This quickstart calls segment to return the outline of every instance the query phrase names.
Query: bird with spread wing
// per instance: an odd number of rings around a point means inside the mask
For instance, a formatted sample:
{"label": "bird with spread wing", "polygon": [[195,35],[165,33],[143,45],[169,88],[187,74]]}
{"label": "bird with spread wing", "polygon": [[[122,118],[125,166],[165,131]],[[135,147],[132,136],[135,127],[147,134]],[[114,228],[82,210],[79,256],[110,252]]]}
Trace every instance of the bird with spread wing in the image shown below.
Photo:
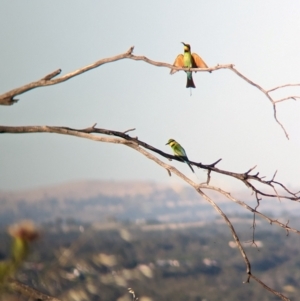
{"label": "bird with spread wing", "polygon": [[[184,46],[184,54],[179,54],[176,58],[174,63],[172,64],[176,67],[200,68],[208,68],[208,67],[201,57],[195,53],[191,53],[191,46],[182,42]],[[196,88],[192,76],[192,72],[190,71],[186,71],[187,75],[187,82],[186,87],[189,88]],[[170,74],[173,74],[179,70],[171,69]]]}

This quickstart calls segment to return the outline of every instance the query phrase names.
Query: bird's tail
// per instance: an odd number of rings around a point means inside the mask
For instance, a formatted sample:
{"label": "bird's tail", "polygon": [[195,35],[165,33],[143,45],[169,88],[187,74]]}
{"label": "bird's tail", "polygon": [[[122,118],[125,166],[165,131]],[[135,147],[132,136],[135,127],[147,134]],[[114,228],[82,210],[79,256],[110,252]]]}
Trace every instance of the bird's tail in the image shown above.
{"label": "bird's tail", "polygon": [[187,81],[186,88],[196,88],[195,84],[194,84],[192,76],[192,72],[187,72]]}
{"label": "bird's tail", "polygon": [[185,157],[181,156],[181,159],[189,166],[193,173],[195,173],[187,157]]}
{"label": "bird's tail", "polygon": [[191,165],[187,160],[186,162],[192,171],[194,173],[195,173]]}

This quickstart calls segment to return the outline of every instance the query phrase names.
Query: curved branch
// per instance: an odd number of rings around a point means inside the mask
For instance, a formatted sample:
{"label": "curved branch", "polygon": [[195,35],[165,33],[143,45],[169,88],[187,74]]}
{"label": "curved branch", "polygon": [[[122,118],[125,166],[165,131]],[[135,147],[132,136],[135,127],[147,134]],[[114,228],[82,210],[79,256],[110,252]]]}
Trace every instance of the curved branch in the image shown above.
{"label": "curved branch", "polygon": [[300,235],[300,231],[294,228],[290,227],[286,224],[280,222],[276,219],[272,219],[267,216],[256,209],[258,208],[253,208],[244,202],[239,200],[238,200],[229,193],[218,187],[213,186],[209,185],[205,186],[201,185],[202,189],[206,188],[207,189],[215,191],[220,193],[230,200],[243,207],[252,213],[253,213],[268,221],[271,224],[275,224],[281,227],[287,232],[293,232]]}
{"label": "curved branch", "polygon": [[24,296],[26,296],[31,299],[32,298],[36,299],[34,300],[49,301],[60,301],[60,300],[54,297],[47,295],[20,282],[16,280],[12,279],[8,279],[8,284],[9,286],[13,291],[21,293]]}
{"label": "curved branch", "polygon": [[220,214],[227,224],[232,234],[233,238],[234,238],[242,256],[245,262],[246,266],[246,271],[248,275],[246,282],[249,282],[249,275],[251,275],[251,267],[250,262],[246,254],[245,250],[244,250],[237,234],[232,224],[226,215],[215,203],[215,202],[204,193],[202,192],[200,188],[196,189],[199,194],[213,206],[216,211]]}
{"label": "curved branch", "polygon": [[[132,54],[134,47],[135,46],[131,46],[125,53],[111,57],[102,59],[84,67],[69,73],[56,79],[52,79],[61,73],[61,69],[56,70],[45,76],[41,79],[12,90],[0,95],[0,105],[11,105],[17,102],[19,100],[13,98],[18,95],[19,95],[36,88],[41,87],[58,84],[98,67],[104,64],[114,62],[123,59],[130,59],[140,61],[138,60],[144,61],[152,65],[159,67],[166,67],[171,69],[188,71],[189,68],[176,67],[168,63],[158,62],[151,60],[144,56],[136,56]],[[209,72],[220,69],[229,68],[234,65],[219,65],[215,67],[202,69],[197,68],[190,69],[197,71],[209,71]]]}
{"label": "curved branch", "polygon": [[300,98],[300,96],[289,96],[275,101],[269,94],[269,93],[281,88],[292,86],[300,86],[300,84],[286,84],[267,90],[263,88],[259,85],[248,78],[236,69],[233,64],[218,65],[214,67],[206,68],[186,68],[176,67],[167,63],[154,61],[144,56],[136,56],[132,54],[134,47],[132,46],[125,53],[111,57],[99,60],[91,64],[55,79],[52,79],[61,73],[61,69],[56,70],[45,76],[41,79],[10,91],[0,95],[0,105],[12,105],[19,100],[14,98],[14,97],[35,88],[57,84],[68,80],[74,77],[107,63],[114,62],[123,59],[130,59],[138,61],[143,61],[157,67],[164,67],[180,71],[181,70],[185,71],[204,72],[210,72],[222,69],[228,69],[232,71],[248,83],[260,90],[269,100],[272,103],[275,121],[278,123],[284,132],[288,140],[289,138],[288,134],[281,122],[277,119],[276,104],[287,100]]}
{"label": "curved branch", "polygon": [[149,159],[155,162],[159,165],[167,169],[168,171],[173,173],[190,185],[207,201],[213,206],[216,211],[220,214],[227,224],[235,240],[237,245],[246,265],[246,272],[248,276],[246,281],[243,283],[248,283],[251,277],[267,290],[280,298],[285,301],[289,301],[291,300],[277,291],[271,288],[254,275],[252,274],[251,269],[251,265],[246,253],[243,248],[238,236],[233,226],[230,221],[226,215],[207,195],[201,191],[201,188],[207,188],[206,186],[198,185],[175,168],[168,165],[161,161],[157,158],[142,148],[137,145],[127,145],[141,153]]}
{"label": "curved branch", "polygon": [[[43,132],[63,134],[81,137],[104,142],[111,142],[112,140],[100,136],[92,135],[90,134],[93,133],[103,134],[123,138],[128,145],[129,143],[141,146],[170,160],[175,160],[182,163],[180,158],[166,153],[142,141],[135,137],[132,137],[125,133],[129,131],[121,132],[99,128],[95,128],[96,124],[92,126],[84,129],[75,129],[67,127],[43,126],[22,126],[18,127],[0,126],[0,133],[39,133]],[[250,174],[255,167],[254,167],[243,173],[239,173],[223,170],[216,167],[216,165],[222,160],[220,159],[211,164],[203,164],[200,162],[189,161],[190,164],[209,171],[207,183],[208,184],[212,172],[218,173],[232,177],[242,182],[255,193],[262,196],[274,198],[274,197],[288,199],[294,201],[300,201],[300,196],[296,195],[300,192],[294,193],[289,190],[281,183],[274,180],[275,174],[271,180],[264,180],[264,178],[259,176],[259,173],[254,174]],[[267,193],[255,187],[250,181],[254,181],[272,188],[275,192],[275,194]],[[277,193],[274,185],[280,186],[287,194],[279,194]],[[121,142],[113,142],[117,144]],[[134,129],[130,129],[131,132]]]}
{"label": "curved branch", "polygon": [[[174,174],[183,180],[195,189],[206,201],[210,203],[226,222],[235,240],[246,265],[246,272],[248,276],[245,282],[249,282],[250,278],[254,279],[266,289],[281,298],[282,300],[289,301],[286,297],[268,286],[259,279],[254,276],[251,271],[251,265],[246,253],[243,248],[235,229],[226,215],[201,189],[210,189],[218,191],[230,199],[252,211],[263,216],[262,214],[242,202],[236,200],[223,190],[215,188],[206,184],[198,184],[194,182],[179,171],[176,168],[165,163],[147,151],[146,148],[170,159],[178,160],[178,158],[167,154],[135,138],[129,136],[125,133],[134,129],[131,129],[124,132],[119,132],[95,128],[96,124],[92,125],[94,126],[81,130],[77,130],[65,127],[36,126],[28,127],[10,127],[0,126],[0,133],[34,133],[45,132],[63,134],[86,138],[97,141],[112,143],[123,144],[139,152],[167,170],[169,175]],[[104,137],[91,134],[92,132],[105,134],[109,135],[118,136],[118,138]],[[218,161],[209,165],[200,165],[205,167],[208,169],[213,168]],[[254,169],[252,168],[243,175],[249,175],[249,173]],[[285,229],[291,230],[286,224]],[[276,223],[281,226],[279,222]]]}
{"label": "curved branch", "polygon": [[134,47],[130,47],[128,51],[122,54],[112,57],[99,60],[89,65],[79,69],[60,77],[61,78],[54,79],[52,78],[60,74],[61,68],[45,76],[41,79],[18,88],[12,90],[1,95],[0,96],[0,105],[11,105],[17,102],[19,100],[14,98],[14,97],[21,94],[33,89],[46,86],[53,85],[61,83],[81,74],[98,67],[104,64],[116,61],[122,59],[130,57]]}
{"label": "curved branch", "polygon": [[[276,104],[276,102],[269,94],[270,91],[268,91],[264,89],[259,85],[255,83],[246,77],[242,74],[236,69],[233,67],[228,68],[230,69],[234,72],[240,77],[250,84],[254,86],[258,89],[269,99],[272,104],[273,108],[273,112],[275,121],[278,123],[284,132],[287,139],[289,139],[288,133],[287,132],[281,122],[280,123],[277,117]],[[271,90],[274,91],[274,90],[275,89]]]}
{"label": "curved branch", "polygon": [[[299,202],[300,196],[290,191],[281,183],[275,181],[275,174],[271,180],[265,180],[257,174],[250,174],[255,167],[243,173],[237,173],[219,169],[215,166],[222,160],[220,159],[210,165],[190,161],[191,164],[208,171],[207,184],[197,184],[183,174],[175,168],[163,162],[152,154],[146,150],[154,152],[167,159],[181,161],[178,157],[170,155],[136,138],[129,136],[127,133],[135,129],[130,129],[123,132],[112,131],[105,129],[96,128],[94,123],[94,126],[84,129],[74,129],[66,127],[40,126],[10,127],[4,126],[0,126],[0,133],[39,133],[44,132],[70,135],[102,142],[123,144],[139,152],[162,167],[166,169],[169,175],[175,174],[191,186],[208,202],[209,202],[224,220],[229,228],[235,240],[246,265],[246,270],[248,277],[246,283],[252,278],[268,290],[282,299],[287,301],[290,300],[283,295],[269,287],[252,274],[250,262],[245,251],[233,226],[227,216],[216,204],[212,199],[205,194],[202,190],[207,189],[214,190],[253,213],[283,228],[288,232],[292,231],[300,235],[299,231],[288,226],[288,223],[284,224],[270,218],[257,210],[260,201],[259,195],[275,198],[283,198]],[[229,69],[245,81],[260,90],[269,100],[272,103],[275,121],[280,125],[288,139],[288,134],[283,126],[277,118],[276,104],[286,100],[300,98],[300,96],[289,96],[275,101],[269,94],[269,93],[281,88],[292,86],[299,86],[300,84],[289,84],[283,85],[267,90],[262,87],[245,76],[236,69],[233,64],[219,65],[209,68],[179,68],[167,63],[153,61],[144,56],[136,56],[132,54],[134,47],[132,47],[126,52],[116,56],[99,60],[94,63],[74,71],[58,78],[54,78],[61,73],[61,69],[56,70],[38,80],[0,95],[0,105],[11,105],[18,101],[15,97],[30,90],[40,87],[58,84],[68,80],[72,78],[104,64],[124,59],[130,59],[138,61],[143,61],[149,64],[159,67],[164,67],[177,70],[200,72],[210,72],[222,69]],[[208,185],[212,172],[218,173],[233,177],[241,181],[255,193],[258,204],[254,209],[245,203],[234,198],[228,193],[220,188]],[[10,278],[9,284],[15,291],[19,291],[26,295],[35,297],[41,300],[58,301],[58,299],[48,296]],[[254,181],[269,186],[274,190],[275,194],[266,193],[256,188],[250,181]],[[278,194],[275,187],[276,185],[282,188],[286,194],[282,195]],[[110,135],[115,137],[105,137],[97,135],[91,133]]]}

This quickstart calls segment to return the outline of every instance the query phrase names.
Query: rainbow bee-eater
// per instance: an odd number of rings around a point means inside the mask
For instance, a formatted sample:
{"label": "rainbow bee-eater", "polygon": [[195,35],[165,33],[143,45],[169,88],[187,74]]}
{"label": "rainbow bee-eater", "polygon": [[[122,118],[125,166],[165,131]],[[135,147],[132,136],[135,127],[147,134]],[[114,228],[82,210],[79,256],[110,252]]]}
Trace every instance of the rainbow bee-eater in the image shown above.
{"label": "rainbow bee-eater", "polygon": [[177,142],[173,139],[169,139],[166,145],[170,145],[174,153],[174,155],[180,157],[182,161],[184,161],[189,166],[193,173],[194,173],[194,171],[192,167],[189,162],[189,160],[183,147]]}
{"label": "rainbow bee-eater", "polygon": [[[195,53],[191,53],[191,46],[182,42],[184,46],[184,54],[180,54],[177,56],[173,65],[177,67],[200,68],[208,68],[208,67],[201,57]],[[192,76],[192,72],[188,71],[186,71],[187,75],[187,82],[186,87],[189,88],[196,88],[195,84],[194,84]],[[172,74],[178,71],[178,70],[171,69],[170,74]]]}

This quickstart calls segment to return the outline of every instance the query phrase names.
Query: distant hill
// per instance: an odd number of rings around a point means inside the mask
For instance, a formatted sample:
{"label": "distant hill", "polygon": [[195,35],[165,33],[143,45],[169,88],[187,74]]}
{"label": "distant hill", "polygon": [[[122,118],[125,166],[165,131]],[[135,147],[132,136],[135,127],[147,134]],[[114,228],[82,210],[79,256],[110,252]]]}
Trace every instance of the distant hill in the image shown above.
{"label": "distant hill", "polygon": [[[91,180],[89,181],[80,181],[72,182],[51,186],[13,192],[9,191],[0,191],[0,201],[5,199],[11,201],[26,200],[26,202],[34,202],[54,198],[60,201],[68,199],[78,200],[82,199],[82,200],[91,198],[99,195],[123,197],[141,195],[145,196],[155,192],[162,191],[170,188],[171,186],[152,182],[124,181],[103,181]],[[174,190],[178,190],[185,189],[179,185],[176,189],[174,186]]]}
{"label": "distant hill", "polygon": [[[211,221],[217,217],[215,210],[190,187],[179,185],[170,185],[152,182],[132,181],[80,181],[34,189],[14,192],[0,191],[0,224],[7,224],[25,218],[32,219],[39,223],[57,219],[71,219],[88,222],[101,221],[111,218],[115,219],[135,221],[151,220],[161,222]],[[219,194],[213,194],[213,199],[227,214],[240,215],[251,214],[240,206],[229,201]],[[292,202],[286,203],[272,200],[263,202],[260,208],[277,214],[292,209]],[[256,206],[255,198],[251,195],[249,189],[244,192],[235,194],[239,199],[246,202],[252,207]]]}
{"label": "distant hill", "polygon": [[14,192],[0,191],[0,223],[9,223],[13,221],[25,218],[29,218],[39,222],[43,222],[59,218],[80,220],[90,222],[111,218],[125,220],[138,220],[175,221],[198,220],[200,216],[207,219],[207,209],[211,212],[210,216],[214,217],[214,212],[209,204],[203,201],[192,188],[180,185],[169,185],[151,182],[127,181],[120,182],[112,181],[80,181],[51,186]]}

